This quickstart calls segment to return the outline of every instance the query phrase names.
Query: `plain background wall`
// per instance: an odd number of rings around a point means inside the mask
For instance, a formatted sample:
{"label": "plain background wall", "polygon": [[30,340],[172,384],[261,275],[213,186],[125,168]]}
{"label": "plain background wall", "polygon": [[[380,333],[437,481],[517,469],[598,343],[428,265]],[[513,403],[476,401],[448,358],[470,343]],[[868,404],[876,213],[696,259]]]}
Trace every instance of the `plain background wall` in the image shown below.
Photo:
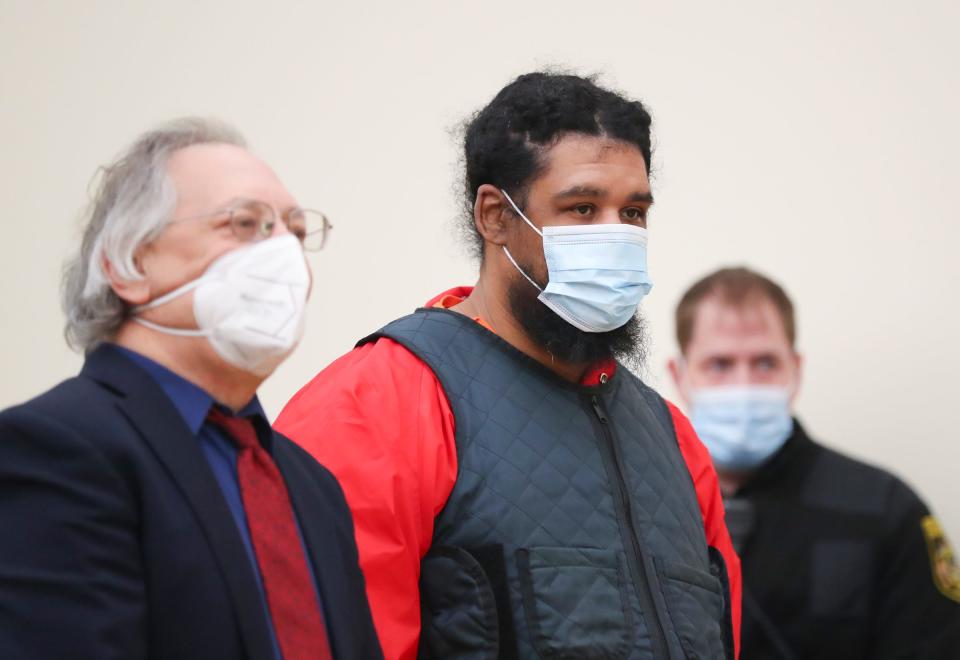
{"label": "plain background wall", "polygon": [[650,259],[655,288],[645,304],[653,346],[645,378],[673,397],[664,364],[674,350],[672,309],[680,294],[696,277],[723,264],[746,263],[782,281],[797,303],[806,371],[798,412],[816,438],[893,470],[913,484],[936,509],[954,540],[960,540],[956,398],[960,221],[957,210],[960,97],[960,4],[953,2],[614,2],[284,2],[0,0],[0,161],[2,348],[1,407],[19,402],[76,372],[82,359],[65,348],[58,298],[59,266],[75,245],[92,174],[142,131],[174,115],[215,115],[236,124],[304,204],[328,211],[336,227],[329,247],[312,260],[316,279],[306,340],[261,392],[272,416],[308,378],[364,335],[449,286],[473,282],[476,266],[457,244],[459,165],[458,124],[518,74],[550,64],[604,74],[603,81],[649,103],[655,120],[654,192],[658,200],[651,221]]}

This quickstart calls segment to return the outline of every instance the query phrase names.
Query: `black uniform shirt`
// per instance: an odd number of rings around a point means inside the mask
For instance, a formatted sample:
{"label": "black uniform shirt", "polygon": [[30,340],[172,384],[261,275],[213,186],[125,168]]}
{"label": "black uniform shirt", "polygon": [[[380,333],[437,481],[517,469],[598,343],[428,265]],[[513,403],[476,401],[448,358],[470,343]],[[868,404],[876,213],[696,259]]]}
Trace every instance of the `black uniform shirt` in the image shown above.
{"label": "black uniform shirt", "polygon": [[727,503],[729,526],[742,559],[744,590],[741,659],[807,658],[828,659],[887,658],[960,659],[960,585],[949,547],[926,506],[912,490],[893,475],[844,456],[812,441],[796,421],[791,439]]}

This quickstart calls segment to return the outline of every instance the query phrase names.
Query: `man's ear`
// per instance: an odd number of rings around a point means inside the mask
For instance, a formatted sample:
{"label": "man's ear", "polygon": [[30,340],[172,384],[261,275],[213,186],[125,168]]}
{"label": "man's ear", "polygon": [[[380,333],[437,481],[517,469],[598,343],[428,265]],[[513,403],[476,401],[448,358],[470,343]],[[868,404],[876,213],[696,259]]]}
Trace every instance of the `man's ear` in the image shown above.
{"label": "man's ear", "polygon": [[679,389],[680,385],[680,369],[679,364],[677,358],[674,357],[669,359],[667,364],[668,370],[673,380],[675,386]]}
{"label": "man's ear", "polygon": [[[111,288],[118,297],[126,303],[132,306],[142,305],[150,301],[150,285],[145,277],[135,280],[129,280],[121,277],[105,254],[102,258],[101,265]],[[139,259],[135,256],[134,263],[140,271]]]}
{"label": "man's ear", "polygon": [[795,385],[793,393],[791,394],[790,401],[791,405],[794,403],[799,393],[802,384],[803,376],[803,370],[804,362],[803,355],[795,351],[794,351],[792,355],[794,362],[794,366],[796,377]]}
{"label": "man's ear", "polygon": [[686,398],[686,392],[683,383],[683,364],[682,366],[683,356],[668,359],[667,366],[674,384],[675,389],[685,405],[689,405],[689,402]]}
{"label": "man's ear", "polygon": [[483,184],[478,188],[476,200],[474,207],[474,215],[475,225],[484,242],[499,246],[507,245],[507,238],[508,216],[510,212],[500,191],[494,186],[490,184]]}

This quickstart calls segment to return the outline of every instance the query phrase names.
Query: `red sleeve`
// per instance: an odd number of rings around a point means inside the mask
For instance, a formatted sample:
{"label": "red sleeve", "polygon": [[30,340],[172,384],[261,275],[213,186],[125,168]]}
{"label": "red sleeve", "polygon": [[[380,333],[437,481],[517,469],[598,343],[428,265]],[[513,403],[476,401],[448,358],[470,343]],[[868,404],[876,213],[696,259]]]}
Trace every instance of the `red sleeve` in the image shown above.
{"label": "red sleeve", "polygon": [[668,407],[672,417],[680,449],[694,483],[706,533],[707,544],[719,550],[725,561],[729,582],[735,646],[737,657],[739,657],[740,639],[742,579],[740,561],[733,548],[725,522],[725,516],[716,473],[707,450],[698,438],[690,422],[677,407],[668,402]]}
{"label": "red sleeve", "polygon": [[433,372],[413,354],[394,341],[383,338],[349,352],[320,373],[290,400],[276,421],[275,428],[295,441],[337,476],[353,514],[359,555],[374,621],[386,660],[408,660],[416,657],[420,628],[419,572],[421,559],[431,544],[434,521],[454,486],[457,471],[453,413]]}

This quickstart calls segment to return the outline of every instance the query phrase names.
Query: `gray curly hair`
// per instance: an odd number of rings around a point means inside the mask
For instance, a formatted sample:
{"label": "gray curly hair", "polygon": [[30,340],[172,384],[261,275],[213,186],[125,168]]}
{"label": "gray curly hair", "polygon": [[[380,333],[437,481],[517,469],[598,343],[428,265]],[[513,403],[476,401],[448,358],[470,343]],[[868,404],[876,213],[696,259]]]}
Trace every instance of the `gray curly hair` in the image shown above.
{"label": "gray curly hair", "polygon": [[246,147],[242,134],[219,120],[190,117],[173,120],[141,136],[111,164],[102,168],[96,191],[85,215],[85,226],[79,251],[64,267],[61,288],[61,303],[66,316],[65,336],[68,344],[76,350],[86,352],[112,337],[128,315],[128,307],[112,290],[102,265],[104,259],[109,261],[121,278],[138,281],[142,277],[133,260],[136,250],[159,236],[170,220],[176,205],[176,190],[167,173],[167,161],[174,151],[196,144],[223,143]]}

